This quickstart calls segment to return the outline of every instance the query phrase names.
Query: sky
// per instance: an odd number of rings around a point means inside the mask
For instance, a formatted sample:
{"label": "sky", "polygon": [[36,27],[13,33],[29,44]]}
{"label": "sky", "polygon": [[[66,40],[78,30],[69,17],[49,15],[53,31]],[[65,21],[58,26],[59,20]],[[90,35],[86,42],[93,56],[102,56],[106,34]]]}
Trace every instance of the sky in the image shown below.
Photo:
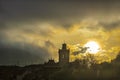
{"label": "sky", "polygon": [[89,41],[95,41],[100,45],[101,49],[101,50],[96,56],[96,60],[102,62],[106,61],[109,62],[116,57],[119,52],[120,48],[120,13],[119,15],[120,2],[117,0],[81,0],[77,1],[69,0],[59,1],[51,0],[43,0],[45,1],[39,0],[7,0],[0,0],[0,64],[3,65],[23,65],[34,64],[43,63],[49,59],[53,58],[56,61],[58,61],[58,49],[61,48],[61,44],[65,42],[68,44],[68,48],[72,49],[71,50],[71,61],[75,60],[77,58],[81,58],[81,54],[83,57],[83,53],[78,55],[77,56],[72,54],[78,47],[79,44],[79,46],[83,46]]}

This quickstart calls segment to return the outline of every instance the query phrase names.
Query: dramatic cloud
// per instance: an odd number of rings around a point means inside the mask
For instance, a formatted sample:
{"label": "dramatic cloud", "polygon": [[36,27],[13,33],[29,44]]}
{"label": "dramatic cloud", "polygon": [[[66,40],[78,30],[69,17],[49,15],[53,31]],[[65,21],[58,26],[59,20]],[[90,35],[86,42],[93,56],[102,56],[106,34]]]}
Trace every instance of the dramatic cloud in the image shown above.
{"label": "dramatic cloud", "polygon": [[[1,0],[0,3],[0,47],[1,45],[0,55],[3,55],[2,59],[0,63],[3,64],[7,64],[7,60],[9,65],[10,64],[16,64],[17,60],[18,62],[20,61],[16,59],[21,55],[22,56],[18,59],[24,59],[19,63],[24,64],[25,64],[26,60],[30,60],[31,58],[31,63],[40,63],[45,61],[50,58],[54,58],[57,62],[58,58],[58,50],[61,46],[61,43],[65,42],[68,43],[68,47],[71,49],[71,53],[76,51],[77,53],[82,51],[80,49],[76,50],[75,44],[80,44],[81,47],[86,43],[91,40],[95,41],[99,43],[102,49],[102,53],[101,51],[99,56],[102,56],[96,59],[102,62],[105,61],[110,61],[110,59],[114,59],[120,49],[120,35],[119,37],[120,31],[120,14],[119,7],[120,9],[119,1],[106,0],[93,0],[67,1],[50,1],[44,0],[46,1],[30,0],[29,1],[23,0]],[[71,54],[71,61],[75,59],[76,59],[76,56]],[[10,63],[9,59],[13,57],[8,54],[15,55],[14,58]],[[9,52],[4,50],[10,47]],[[81,58],[81,53],[77,58]],[[107,58],[100,58],[105,56]],[[24,47],[23,47],[19,45],[24,45]],[[14,53],[17,51],[19,53]]]}
{"label": "dramatic cloud", "polygon": [[4,64],[5,65],[14,65],[12,64],[18,65],[22,65],[20,66],[31,64],[35,64],[44,63],[42,62],[47,61],[50,56],[50,54],[47,49],[46,49],[43,47],[38,47],[32,44],[17,43],[13,43],[15,44],[5,44],[0,46],[0,54],[1,52],[0,56],[1,54],[0,59],[0,65]]}

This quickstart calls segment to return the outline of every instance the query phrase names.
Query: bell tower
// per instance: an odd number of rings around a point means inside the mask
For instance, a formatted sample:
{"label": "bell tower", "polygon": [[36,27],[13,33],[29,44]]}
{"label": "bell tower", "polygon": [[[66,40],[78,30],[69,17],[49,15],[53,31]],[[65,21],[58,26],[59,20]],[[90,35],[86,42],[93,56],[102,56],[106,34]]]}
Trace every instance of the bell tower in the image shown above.
{"label": "bell tower", "polygon": [[67,49],[67,47],[66,43],[63,43],[62,45],[62,49],[59,49],[58,54],[59,52],[59,64],[65,64],[69,63],[69,59],[70,51],[71,50]]}

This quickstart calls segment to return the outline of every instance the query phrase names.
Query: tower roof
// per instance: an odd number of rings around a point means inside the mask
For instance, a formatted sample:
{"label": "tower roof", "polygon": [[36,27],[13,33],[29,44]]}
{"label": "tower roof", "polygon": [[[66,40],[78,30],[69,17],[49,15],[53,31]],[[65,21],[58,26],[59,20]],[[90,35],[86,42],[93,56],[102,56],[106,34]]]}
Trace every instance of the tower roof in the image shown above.
{"label": "tower roof", "polygon": [[62,44],[62,49],[67,49],[67,44],[65,43]]}

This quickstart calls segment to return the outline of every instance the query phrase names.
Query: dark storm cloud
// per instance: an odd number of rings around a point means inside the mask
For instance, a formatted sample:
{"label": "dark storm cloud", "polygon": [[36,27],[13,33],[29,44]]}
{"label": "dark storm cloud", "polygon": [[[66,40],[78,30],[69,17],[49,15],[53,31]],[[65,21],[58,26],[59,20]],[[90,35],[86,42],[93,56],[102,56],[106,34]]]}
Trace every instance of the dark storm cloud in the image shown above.
{"label": "dark storm cloud", "polygon": [[51,54],[47,51],[48,50],[42,47],[38,47],[34,45],[30,44],[15,42],[17,43],[12,44],[8,43],[10,44],[6,44],[0,43],[0,65],[14,65],[14,64],[18,65],[22,65],[35,64],[42,63],[48,59],[50,55]]}
{"label": "dark storm cloud", "polygon": [[18,65],[17,63],[20,62],[19,64],[20,65],[22,65],[20,64],[25,65],[25,62],[27,64],[28,63],[34,63],[32,62],[36,59],[34,58],[38,58],[38,56],[31,54],[29,54],[29,52],[23,50],[11,48],[7,47],[9,48],[3,48],[3,46],[0,50],[1,55],[0,53],[1,57],[0,55],[0,64],[3,65],[9,64],[13,65],[14,64]]}
{"label": "dark storm cloud", "polygon": [[21,30],[26,33],[37,34],[38,35],[47,36],[51,36],[55,33],[50,29],[49,28],[43,29],[39,28],[42,27],[47,27],[45,26],[40,26],[40,27],[37,25],[31,24],[31,27],[26,25],[26,28],[23,24],[24,28],[19,28],[19,30]]}
{"label": "dark storm cloud", "polygon": [[120,27],[120,20],[116,20],[118,21],[106,22],[101,22],[98,24],[103,25],[101,26],[107,30],[111,30],[115,28]]}
{"label": "dark storm cloud", "polygon": [[0,29],[5,29],[6,26],[5,25],[3,22],[0,22]]}
{"label": "dark storm cloud", "polygon": [[29,1],[23,0],[11,0],[13,1],[7,0],[2,0],[1,3],[2,10],[6,10],[9,15],[8,18],[8,23],[9,21],[9,20],[14,22],[25,21],[37,21],[35,20],[50,22],[55,22],[64,26],[65,27],[70,27],[68,26],[72,23],[79,21],[81,18],[89,16],[97,16],[106,15],[106,16],[110,14],[117,13],[119,12],[120,5],[118,0],[113,2],[112,0],[90,0],[92,1],[88,0],[82,1],[84,0],[78,1],[45,1],[47,0],[43,1],[35,0],[36,1],[30,0]]}
{"label": "dark storm cloud", "polygon": [[[58,1],[48,0],[50,1],[43,0],[45,1],[39,0],[14,0],[0,0],[0,64],[15,64],[18,62],[20,62],[20,64],[24,64],[28,62],[35,63],[38,61],[38,62],[42,62],[46,60],[50,56],[50,52],[45,48],[46,47],[55,47],[53,43],[50,41],[45,41],[45,46],[45,47],[41,47],[36,46],[33,44],[27,44],[27,42],[24,42],[24,37],[23,35],[28,33],[35,34],[39,34],[39,37],[44,36],[44,37],[49,36],[51,37],[51,35],[55,34],[52,30],[47,27],[44,29],[40,28],[46,26],[41,26],[35,25],[36,23],[34,22],[38,22],[40,24],[45,23],[43,22],[53,24],[53,26],[58,27],[58,26],[62,27],[66,29],[70,28],[74,23],[80,22],[83,18],[90,17],[100,17],[104,15],[104,16],[108,16],[119,14],[119,7],[120,9],[119,1],[103,0],[87,0],[75,1],[71,0],[67,1]],[[113,26],[118,26],[118,22],[112,24],[100,23],[100,24],[104,26],[106,29],[110,27],[112,30]],[[22,42],[16,42],[15,37],[18,33],[19,34],[18,38],[23,39]],[[96,29],[93,27],[89,28],[92,29]],[[30,36],[27,35],[27,36],[29,42],[28,37],[32,37]],[[10,39],[12,38],[12,42]],[[12,31],[16,30],[15,31],[15,32]]]}
{"label": "dark storm cloud", "polygon": [[2,1],[0,1],[0,13],[1,15],[4,11],[5,12],[2,5]]}
{"label": "dark storm cloud", "polygon": [[55,46],[52,42],[48,40],[49,41],[45,41],[45,45],[46,47],[50,47],[55,48]]}
{"label": "dark storm cloud", "polygon": [[1,0],[0,3],[0,28],[1,30],[4,26],[5,27],[4,21],[3,20],[3,16],[4,10],[1,4]]}

